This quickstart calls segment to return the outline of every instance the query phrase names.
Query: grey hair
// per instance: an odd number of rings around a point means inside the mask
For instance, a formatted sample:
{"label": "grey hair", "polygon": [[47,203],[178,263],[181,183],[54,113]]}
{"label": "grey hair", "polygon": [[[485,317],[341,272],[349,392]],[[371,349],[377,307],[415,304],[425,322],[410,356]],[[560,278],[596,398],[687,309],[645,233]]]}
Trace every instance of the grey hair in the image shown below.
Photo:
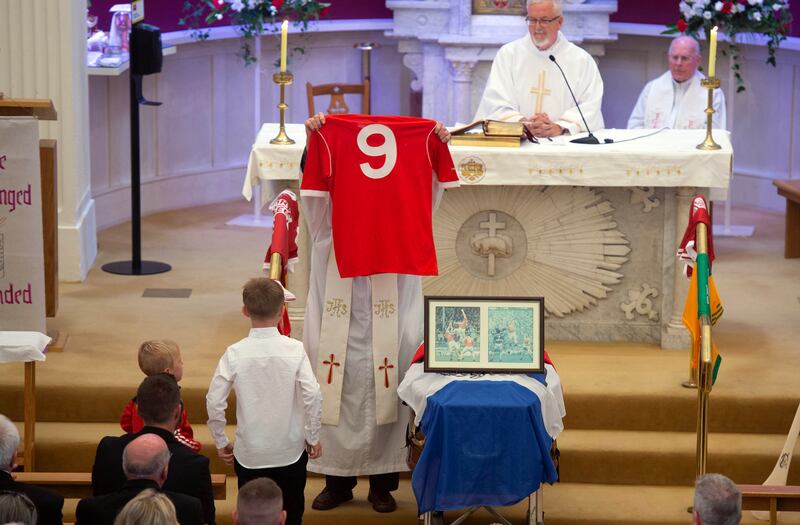
{"label": "grey hair", "polygon": [[36,525],[38,519],[36,507],[29,497],[23,493],[19,492],[5,492],[0,495],[0,523],[6,524],[15,523],[23,525]]}
{"label": "grey hair", "polygon": [[671,53],[673,47],[677,42],[682,41],[688,41],[692,43],[694,53],[696,57],[700,57],[701,55],[699,42],[694,38],[690,36],[686,35],[682,35],[673,39],[670,44],[669,48],[668,53]]}
{"label": "grey hair", "polygon": [[149,479],[154,478],[161,473],[168,464],[170,459],[170,451],[165,447],[163,451],[149,459],[146,463],[137,463],[128,458],[128,449],[130,443],[124,448],[122,457],[123,463],[123,471],[128,479]]}
{"label": "grey hair", "polygon": [[563,0],[526,0],[526,7],[535,4],[551,3],[553,4],[558,16],[563,16]]}
{"label": "grey hair", "polygon": [[15,459],[17,451],[19,447],[20,439],[19,433],[13,422],[4,415],[0,414],[0,469],[4,469],[11,466]]}
{"label": "grey hair", "polygon": [[693,508],[699,515],[702,525],[739,525],[741,517],[741,493],[733,481],[721,474],[707,474],[696,480]]}

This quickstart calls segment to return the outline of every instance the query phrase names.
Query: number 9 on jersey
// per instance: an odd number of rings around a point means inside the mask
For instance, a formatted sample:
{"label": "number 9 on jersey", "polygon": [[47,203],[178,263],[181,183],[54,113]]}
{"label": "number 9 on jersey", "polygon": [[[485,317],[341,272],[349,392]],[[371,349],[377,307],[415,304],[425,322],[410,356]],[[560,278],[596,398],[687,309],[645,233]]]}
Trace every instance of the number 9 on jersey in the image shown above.
{"label": "number 9 on jersey", "polygon": [[[372,157],[384,157],[384,162],[379,168],[373,168],[368,161],[359,165],[363,174],[369,178],[374,179],[380,179],[385,177],[391,172],[395,165],[397,160],[397,145],[395,136],[389,127],[381,124],[371,124],[364,127],[359,133],[357,137],[357,144],[360,151],[366,155]],[[367,142],[369,137],[374,135],[381,135],[384,139],[383,144],[376,146],[370,146]]]}

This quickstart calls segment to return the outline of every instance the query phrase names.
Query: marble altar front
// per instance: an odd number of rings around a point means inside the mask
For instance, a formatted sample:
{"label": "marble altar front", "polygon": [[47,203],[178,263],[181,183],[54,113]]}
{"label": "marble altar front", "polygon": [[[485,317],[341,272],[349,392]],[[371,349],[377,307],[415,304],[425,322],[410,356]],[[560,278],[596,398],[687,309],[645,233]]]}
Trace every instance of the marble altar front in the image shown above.
{"label": "marble altar front", "polygon": [[[613,144],[594,146],[559,143],[524,146],[518,149],[470,147],[450,147],[463,186],[445,192],[433,221],[440,275],[423,280],[423,292],[428,295],[541,296],[545,298],[547,340],[632,341],[658,344],[664,348],[686,348],[689,339],[680,319],[689,284],[676,257],[677,245],[687,225],[689,203],[696,192],[708,187],[728,187],[733,152],[726,132],[716,132],[715,137],[724,148],[715,152],[699,151],[693,146],[702,141],[703,132],[696,130],[673,130],[632,142],[619,142],[635,132],[624,130],[604,130],[602,136],[619,141]],[[298,176],[297,164],[304,145],[301,126],[290,129],[298,143],[287,148],[267,143],[277,130],[277,124],[264,124],[251,153],[244,193],[255,184],[287,179],[296,187]],[[290,313],[300,321],[308,282],[308,261],[301,263],[289,286],[299,298]],[[301,259],[309,254],[304,230],[299,243]]]}

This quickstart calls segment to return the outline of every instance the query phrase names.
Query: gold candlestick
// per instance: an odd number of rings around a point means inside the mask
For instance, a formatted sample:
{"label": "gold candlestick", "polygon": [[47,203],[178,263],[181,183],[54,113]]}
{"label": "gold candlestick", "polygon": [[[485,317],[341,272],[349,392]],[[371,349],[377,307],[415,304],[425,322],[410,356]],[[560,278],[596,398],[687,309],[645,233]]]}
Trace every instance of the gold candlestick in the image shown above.
{"label": "gold candlestick", "polygon": [[293,76],[290,72],[286,71],[273,74],[273,81],[279,85],[280,89],[280,101],[278,105],[280,116],[279,120],[280,126],[278,135],[270,141],[271,144],[288,145],[295,144],[294,140],[288,137],[285,128],[285,112],[288,107],[285,101],[285,87],[293,82]]}
{"label": "gold candlestick", "polygon": [[696,145],[697,149],[706,150],[717,150],[722,148],[713,140],[712,131],[712,117],[714,112],[713,105],[713,91],[720,87],[720,80],[714,76],[701,80],[701,86],[708,90],[708,104],[705,112],[707,116],[707,132],[705,140],[700,144]]}

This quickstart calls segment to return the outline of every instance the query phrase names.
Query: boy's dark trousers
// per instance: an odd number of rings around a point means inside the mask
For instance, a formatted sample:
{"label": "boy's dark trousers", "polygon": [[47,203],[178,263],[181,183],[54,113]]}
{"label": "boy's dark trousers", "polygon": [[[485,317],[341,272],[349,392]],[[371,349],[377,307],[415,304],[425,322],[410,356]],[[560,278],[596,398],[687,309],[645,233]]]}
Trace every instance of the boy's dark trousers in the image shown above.
{"label": "boy's dark trousers", "polygon": [[280,488],[283,494],[283,507],[287,514],[286,525],[297,525],[301,523],[304,510],[304,493],[307,476],[306,468],[308,460],[308,453],[304,451],[301,456],[295,463],[280,467],[256,469],[249,469],[242,466],[237,460],[234,464],[235,470],[238,480],[238,487],[240,488],[249,481],[257,478],[266,477],[272,479]]}

